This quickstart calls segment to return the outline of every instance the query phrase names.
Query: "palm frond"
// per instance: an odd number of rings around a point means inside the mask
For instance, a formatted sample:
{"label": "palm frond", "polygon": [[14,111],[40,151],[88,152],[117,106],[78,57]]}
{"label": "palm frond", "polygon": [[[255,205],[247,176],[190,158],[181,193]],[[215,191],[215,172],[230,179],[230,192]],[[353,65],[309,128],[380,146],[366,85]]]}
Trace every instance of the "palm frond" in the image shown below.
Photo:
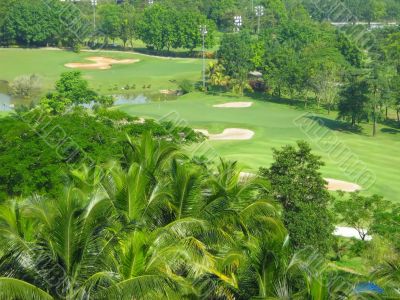
{"label": "palm frond", "polygon": [[129,300],[133,298],[136,299],[149,299],[162,298],[167,297],[168,294],[176,290],[176,286],[172,280],[160,275],[143,275],[120,282],[117,284],[100,292],[99,294],[94,297],[97,299],[125,299]]}
{"label": "palm frond", "polygon": [[18,299],[23,300],[49,300],[54,298],[46,292],[24,281],[12,278],[0,277],[0,299],[9,300],[14,300]]}

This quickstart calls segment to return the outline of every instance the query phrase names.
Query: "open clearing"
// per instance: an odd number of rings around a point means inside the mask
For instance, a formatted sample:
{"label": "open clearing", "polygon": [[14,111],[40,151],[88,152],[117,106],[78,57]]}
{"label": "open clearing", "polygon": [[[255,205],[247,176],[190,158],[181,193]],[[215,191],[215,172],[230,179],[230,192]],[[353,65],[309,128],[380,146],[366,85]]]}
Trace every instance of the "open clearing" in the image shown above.
{"label": "open clearing", "polygon": [[65,67],[69,68],[73,68],[85,70],[104,70],[111,69],[112,66],[116,64],[131,64],[141,61],[138,59],[125,59],[119,60],[111,58],[110,58],[98,56],[94,57],[89,57],[85,59],[93,62],[91,63],[69,63],[65,64]]}

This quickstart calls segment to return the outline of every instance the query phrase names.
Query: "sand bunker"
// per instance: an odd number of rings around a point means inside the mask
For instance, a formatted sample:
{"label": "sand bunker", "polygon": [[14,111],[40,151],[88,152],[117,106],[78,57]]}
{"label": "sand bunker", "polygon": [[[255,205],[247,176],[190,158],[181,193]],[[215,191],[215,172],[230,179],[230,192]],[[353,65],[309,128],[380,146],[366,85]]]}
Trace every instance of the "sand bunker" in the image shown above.
{"label": "sand bunker", "polygon": [[[353,192],[358,191],[362,189],[361,186],[360,186],[356,184],[338,180],[326,178],[324,180],[328,182],[327,187],[327,189],[331,191],[336,191]],[[244,179],[255,177],[257,176],[256,174],[247,172],[240,172],[240,177]]]}
{"label": "sand bunker", "polygon": [[169,95],[177,95],[178,93],[178,91],[174,90],[167,89],[165,90],[160,90],[160,94]]}
{"label": "sand bunker", "polygon": [[209,130],[199,129],[195,129],[196,132],[200,132],[206,136],[211,140],[249,140],[254,136],[254,132],[250,130],[245,129],[233,128],[227,128],[229,129],[225,129],[222,133],[218,134],[211,134],[207,131]]}
{"label": "sand bunker", "polygon": [[257,176],[256,174],[248,172],[240,172],[240,180],[242,181],[246,181],[256,178]]}
{"label": "sand bunker", "polygon": [[230,103],[226,103],[217,105],[213,105],[213,107],[220,108],[244,108],[251,107],[253,104],[253,102],[228,102]]}
{"label": "sand bunker", "polygon": [[353,192],[354,192],[358,191],[362,189],[358,184],[338,180],[327,178],[324,179],[328,182],[327,187],[328,190],[333,191]]}
{"label": "sand bunker", "polygon": [[118,60],[110,58],[102,57],[89,57],[84,59],[94,62],[92,63],[71,63],[65,64],[65,67],[72,68],[77,68],[87,70],[105,70],[109,69],[115,64],[132,64],[140,61],[137,59],[128,59]]}
{"label": "sand bunker", "polygon": [[[338,236],[350,238],[355,238],[361,240],[361,239],[360,235],[356,229],[349,227],[343,227],[337,226],[333,234],[336,236]],[[372,240],[372,236],[368,235],[367,235],[364,240],[368,241]],[[366,232],[365,229],[364,231]]]}

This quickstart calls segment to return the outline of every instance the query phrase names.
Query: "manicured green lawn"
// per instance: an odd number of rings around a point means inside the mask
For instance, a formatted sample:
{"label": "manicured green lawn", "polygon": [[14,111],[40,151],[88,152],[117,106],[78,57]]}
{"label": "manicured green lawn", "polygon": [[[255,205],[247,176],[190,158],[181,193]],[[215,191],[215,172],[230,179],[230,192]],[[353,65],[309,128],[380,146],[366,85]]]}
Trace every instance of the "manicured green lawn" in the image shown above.
{"label": "manicured green lawn", "polygon": [[[156,102],[145,105],[124,106],[122,109],[133,115],[157,118],[176,112],[180,119],[197,128],[206,128],[217,133],[225,128],[247,128],[255,131],[255,137],[248,141],[227,141],[209,142],[217,155],[234,160],[239,160],[246,170],[256,171],[260,166],[268,166],[272,161],[272,149],[303,139],[311,141],[314,151],[321,155],[326,163],[323,172],[324,176],[350,181],[354,181],[354,177],[348,175],[338,164],[329,152],[322,151],[320,143],[309,140],[307,135],[293,122],[305,112],[283,104],[258,101],[251,108],[233,109],[213,109],[212,104],[233,101],[251,100],[243,97],[213,96],[194,93],[181,97],[178,101]],[[87,70],[82,72],[92,87],[102,93],[115,94],[127,92],[121,89],[126,85],[136,84],[136,90],[129,91],[130,93],[157,92],[161,89],[177,89],[177,81],[184,79],[195,81],[200,79],[202,62],[198,59],[172,59],[152,57],[139,54],[106,51],[102,52],[83,52],[78,54],[66,51],[11,49],[0,49],[0,80],[10,80],[22,74],[39,74],[43,79],[43,92],[53,88],[54,83],[62,72],[69,71],[63,64],[74,62],[87,62],[84,58],[92,56],[104,56],[118,59],[133,58],[140,59],[140,62],[129,65],[114,65],[110,70]],[[365,164],[376,177],[376,183],[366,192],[381,194],[394,201],[398,201],[400,192],[400,157],[397,152],[400,147],[400,131],[384,127],[385,132],[381,132],[374,138],[369,135],[371,129],[366,127],[365,134],[357,134],[340,131],[340,123],[335,121],[333,116],[322,115],[324,125],[316,126],[328,133],[331,139],[335,139],[343,145],[348,147],[350,152],[359,158],[359,165]],[[143,85],[152,87],[143,89]]]}
{"label": "manicured green lawn", "polygon": [[[53,50],[11,49],[0,49],[0,80],[5,80],[10,81],[19,75],[30,74],[37,74],[41,76],[43,80],[43,91],[53,88],[54,83],[62,72],[71,71],[72,69],[66,68],[63,64],[74,62],[91,62],[85,60],[86,57],[95,56],[102,56],[119,59],[125,59],[129,58],[140,59],[140,62],[127,65],[114,65],[110,70],[88,70],[82,71],[83,75],[89,82],[91,87],[102,93],[111,93],[115,94],[125,92],[121,89],[126,85],[136,84],[136,90],[130,91],[133,93],[139,93],[145,91],[151,91],[155,92],[164,89],[177,89],[177,83],[173,81],[179,81],[186,78],[190,79],[194,81],[201,79],[201,60],[195,59],[174,59],[150,57],[142,54],[127,53],[112,51],[88,52],[82,52],[78,54],[68,51]],[[143,85],[152,86],[143,90]],[[117,86],[116,90],[113,89]]]}
{"label": "manicured green lawn", "polygon": [[0,111],[0,118],[4,117],[10,114],[8,113],[10,112],[5,111]]}
{"label": "manicured green lawn", "polygon": [[[295,125],[295,120],[304,114],[304,111],[286,105],[251,99],[243,97],[215,96],[194,93],[186,95],[175,101],[157,102],[141,105],[127,105],[119,108],[132,115],[159,118],[166,116],[170,119],[178,119],[196,128],[206,128],[213,132],[219,132],[226,128],[244,128],[256,131],[253,140],[243,141],[212,141],[208,143],[214,148],[216,154],[227,159],[238,160],[246,170],[255,171],[261,166],[269,166],[272,161],[272,149],[281,147],[287,144],[293,144],[298,140],[306,140],[310,142],[315,152],[323,157],[326,165],[323,169],[323,176],[349,181],[354,181],[354,177],[348,174],[344,167],[340,167],[335,158],[340,157],[345,154],[324,151],[319,142],[314,139],[310,140],[305,132]],[[347,147],[351,154],[359,159],[352,159],[350,163],[364,164],[376,177],[376,181],[366,193],[378,193],[394,201],[400,201],[400,173],[399,169],[400,161],[400,132],[393,131],[386,128],[379,128],[393,133],[389,133],[380,131],[377,137],[370,137],[370,128],[365,128],[365,134],[358,134],[340,131],[340,122],[334,121],[334,116],[320,115],[326,126],[316,124],[316,128],[323,131],[320,132],[328,135],[334,145],[340,143],[341,147]],[[254,101],[254,105],[249,108],[214,108],[213,104],[228,102],[231,101]]]}

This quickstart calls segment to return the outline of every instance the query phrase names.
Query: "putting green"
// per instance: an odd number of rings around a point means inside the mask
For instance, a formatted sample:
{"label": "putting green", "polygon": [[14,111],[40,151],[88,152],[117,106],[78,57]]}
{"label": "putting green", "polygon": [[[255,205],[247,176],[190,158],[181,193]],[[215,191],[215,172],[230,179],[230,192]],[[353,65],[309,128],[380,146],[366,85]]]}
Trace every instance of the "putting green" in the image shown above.
{"label": "putting green", "polygon": [[[184,96],[175,101],[155,102],[142,105],[131,105],[121,106],[120,109],[132,115],[159,119],[164,118],[176,120],[183,124],[187,124],[195,128],[202,128],[207,129],[212,133],[222,132],[226,128],[241,128],[255,131],[255,135],[251,140],[241,141],[210,141],[209,143],[218,155],[231,160],[238,160],[247,171],[255,171],[261,166],[269,166],[272,161],[272,149],[281,147],[287,144],[293,144],[299,140],[305,140],[310,142],[316,154],[320,154],[327,165],[322,170],[324,177],[337,179],[351,182],[355,181],[354,175],[348,174],[354,164],[366,167],[376,179],[373,184],[365,193],[378,193],[393,201],[399,201],[400,187],[400,173],[398,167],[400,163],[398,152],[400,145],[400,132],[394,134],[392,129],[380,126],[380,131],[376,137],[369,137],[370,127],[366,125],[365,134],[358,134],[340,131],[340,122],[335,121],[334,116],[318,115],[323,124],[314,123],[316,130],[333,140],[350,154],[354,158],[345,165],[339,165],[337,159],[345,154],[328,151],[315,138],[309,139],[310,133],[301,129],[296,123],[305,112],[283,104],[279,104],[242,97],[216,96],[206,95],[199,93],[193,93]],[[255,101],[252,107],[242,109],[234,108],[216,108],[212,105],[236,101],[251,101]],[[211,154],[212,150],[206,151]]]}

